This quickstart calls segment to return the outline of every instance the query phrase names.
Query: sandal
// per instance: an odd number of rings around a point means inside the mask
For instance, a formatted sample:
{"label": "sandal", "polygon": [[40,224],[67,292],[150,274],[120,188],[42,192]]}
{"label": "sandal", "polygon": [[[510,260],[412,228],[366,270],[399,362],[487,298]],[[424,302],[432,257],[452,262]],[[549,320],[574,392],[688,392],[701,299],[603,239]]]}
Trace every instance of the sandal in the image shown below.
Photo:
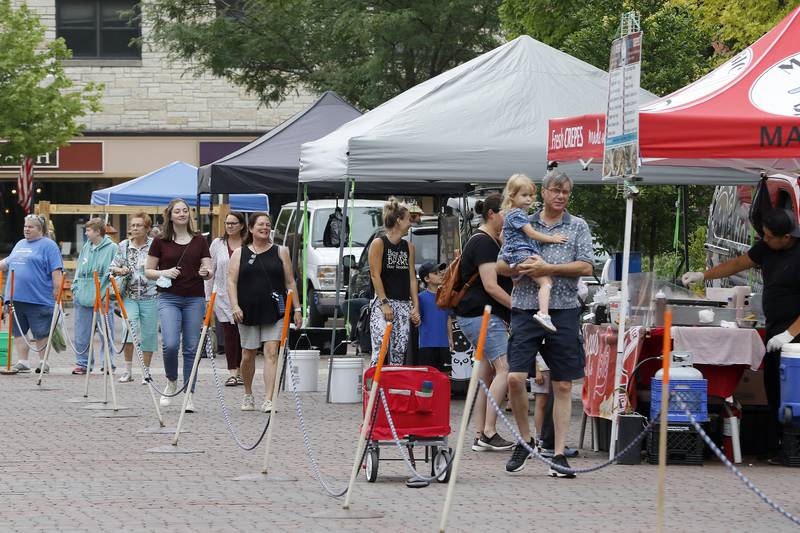
{"label": "sandal", "polygon": [[237,375],[236,378],[236,384],[239,385],[244,385],[244,383],[243,379],[241,375]]}
{"label": "sandal", "polygon": [[230,376],[225,382],[225,386],[230,387],[236,386],[238,384],[236,376]]}

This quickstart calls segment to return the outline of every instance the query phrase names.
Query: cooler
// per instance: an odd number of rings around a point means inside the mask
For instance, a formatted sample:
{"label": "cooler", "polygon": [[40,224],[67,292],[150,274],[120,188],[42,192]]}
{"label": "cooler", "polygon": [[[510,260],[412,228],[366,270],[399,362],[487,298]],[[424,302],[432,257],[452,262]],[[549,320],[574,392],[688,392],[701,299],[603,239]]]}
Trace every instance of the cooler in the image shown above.
{"label": "cooler", "polygon": [[789,343],[783,346],[780,361],[780,384],[781,404],[778,415],[781,422],[787,425],[791,424],[800,426],[800,344]]}

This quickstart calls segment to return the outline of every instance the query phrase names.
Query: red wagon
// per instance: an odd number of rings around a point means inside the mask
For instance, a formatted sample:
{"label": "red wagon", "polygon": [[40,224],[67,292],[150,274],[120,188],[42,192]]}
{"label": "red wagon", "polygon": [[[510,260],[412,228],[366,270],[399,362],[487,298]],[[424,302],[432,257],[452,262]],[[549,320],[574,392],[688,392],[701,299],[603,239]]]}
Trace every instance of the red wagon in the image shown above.
{"label": "red wagon", "polygon": [[[452,449],[448,447],[447,440],[450,433],[450,378],[431,366],[383,366],[380,378],[380,386],[386,397],[389,410],[400,442],[408,450],[412,463],[417,467],[413,452],[413,447],[425,447],[424,463],[431,463],[431,476],[448,465],[446,470],[436,480],[445,484],[449,479]],[[380,457],[380,446],[396,446],[381,398],[376,398],[377,410],[371,436],[368,442],[365,460],[366,480],[372,482],[376,481]],[[363,410],[366,410],[375,367],[367,370],[364,376]]]}

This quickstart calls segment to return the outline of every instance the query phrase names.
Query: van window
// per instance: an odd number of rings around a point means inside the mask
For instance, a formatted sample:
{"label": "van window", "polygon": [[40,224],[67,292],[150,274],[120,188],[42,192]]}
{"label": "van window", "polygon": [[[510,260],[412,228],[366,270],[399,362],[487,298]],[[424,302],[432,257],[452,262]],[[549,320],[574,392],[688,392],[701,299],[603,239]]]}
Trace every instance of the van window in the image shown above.
{"label": "van window", "polygon": [[[364,247],[376,228],[382,225],[382,209],[379,207],[357,207],[353,210],[349,210],[348,216],[354,216],[352,227],[352,245],[358,247]],[[334,208],[316,209],[313,214],[311,242],[312,247],[319,247],[323,246],[323,241],[324,231],[329,218],[334,213]],[[345,241],[348,246],[350,241],[348,236]]]}
{"label": "van window", "polygon": [[281,244],[283,243],[287,232],[287,228],[292,214],[295,210],[291,209],[283,209],[279,214],[277,221],[274,225],[274,242]]}

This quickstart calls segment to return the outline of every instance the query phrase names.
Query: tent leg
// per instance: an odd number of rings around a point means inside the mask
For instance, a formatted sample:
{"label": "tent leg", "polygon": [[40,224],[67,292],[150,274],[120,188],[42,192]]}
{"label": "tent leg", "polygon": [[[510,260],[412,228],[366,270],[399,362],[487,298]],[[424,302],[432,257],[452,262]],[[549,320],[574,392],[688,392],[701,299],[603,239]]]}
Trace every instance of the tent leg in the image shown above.
{"label": "tent leg", "polygon": [[[299,233],[301,224],[300,209],[302,198],[302,184],[298,180],[297,187],[296,201],[295,222],[295,230],[294,234],[295,236],[292,247],[292,264],[299,273],[299,266],[297,262],[299,246],[300,244]],[[304,301],[302,305],[306,305]]]}
{"label": "tent leg", "polygon": [[350,186],[350,178],[348,174],[345,180],[343,201],[344,205],[344,220],[340,230],[339,257],[337,265],[335,286],[336,290],[335,303],[333,319],[333,326],[331,336],[331,347],[328,372],[328,381],[326,393],[326,402],[330,403],[330,395],[332,370],[334,354],[336,347],[335,343],[336,339],[338,312],[340,304],[340,297],[342,284],[343,270],[342,264],[347,227],[348,214],[348,202]]}
{"label": "tent leg", "polygon": [[682,185],[682,193],[681,197],[682,201],[682,232],[683,250],[684,272],[687,272],[691,270],[689,262],[689,249],[687,229],[688,225],[688,185]]}
{"label": "tent leg", "polygon": [[611,440],[609,448],[609,458],[614,457],[618,430],[618,420],[620,409],[626,401],[625,391],[620,391],[621,382],[624,365],[624,351],[625,345],[624,341],[626,325],[626,318],[628,310],[628,284],[632,225],[633,203],[635,194],[629,189],[626,179],[625,197],[626,201],[626,210],[624,236],[623,258],[621,288],[621,294],[619,320],[619,326],[617,334],[617,342],[614,387],[614,397],[612,407],[612,425]]}

